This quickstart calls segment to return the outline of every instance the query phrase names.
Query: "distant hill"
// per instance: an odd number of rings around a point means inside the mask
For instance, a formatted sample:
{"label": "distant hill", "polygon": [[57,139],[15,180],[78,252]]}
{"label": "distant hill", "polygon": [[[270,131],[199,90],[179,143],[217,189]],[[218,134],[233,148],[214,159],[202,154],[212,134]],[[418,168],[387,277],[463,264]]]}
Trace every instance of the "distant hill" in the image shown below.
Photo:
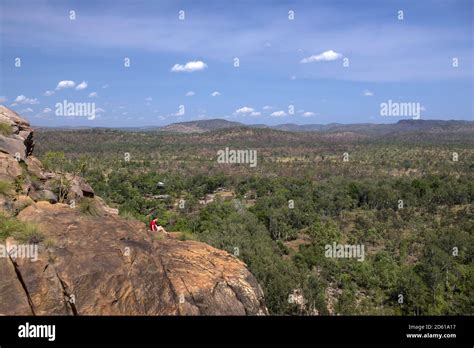
{"label": "distant hill", "polygon": [[211,119],[209,120],[201,120],[185,122],[175,123],[162,127],[157,129],[161,131],[183,133],[202,133],[204,132],[222,129],[233,128],[246,127],[246,125],[242,123],[229,121],[222,119]]}

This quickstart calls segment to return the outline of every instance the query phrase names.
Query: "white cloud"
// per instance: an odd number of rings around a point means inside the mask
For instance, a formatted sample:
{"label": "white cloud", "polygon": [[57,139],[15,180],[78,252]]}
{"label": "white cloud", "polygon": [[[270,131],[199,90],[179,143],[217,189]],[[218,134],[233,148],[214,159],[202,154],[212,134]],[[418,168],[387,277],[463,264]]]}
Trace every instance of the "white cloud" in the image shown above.
{"label": "white cloud", "polygon": [[148,102],[152,101],[152,97],[148,97],[144,99],[146,100],[144,101],[148,101]]}
{"label": "white cloud", "polygon": [[74,88],[76,84],[75,83],[74,81],[68,80],[64,80],[59,82],[56,88],[56,90],[59,90],[69,88]]}
{"label": "white cloud", "polygon": [[92,92],[90,93],[89,93],[88,97],[93,98],[99,97],[98,96],[97,92]]}
{"label": "white cloud", "polygon": [[36,98],[32,99],[28,98],[27,97],[23,95],[18,95],[14,101],[17,104],[37,104],[39,103],[37,99]]}
{"label": "white cloud", "polygon": [[22,110],[21,109],[20,113],[30,113],[35,111],[31,108],[27,108]]}
{"label": "white cloud", "polygon": [[193,91],[189,91],[184,95],[188,97],[196,95],[195,94],[195,92]]}
{"label": "white cloud", "polygon": [[270,116],[275,117],[282,117],[287,115],[285,111],[277,111],[272,113],[271,112]]}
{"label": "white cloud", "polygon": [[245,106],[241,108],[236,110],[235,113],[238,114],[246,114],[251,113],[255,111],[254,109],[250,107]]}
{"label": "white cloud", "polygon": [[211,93],[211,96],[214,97],[221,95],[219,94],[221,93],[217,91],[213,91],[215,92]]}
{"label": "white cloud", "polygon": [[263,107],[263,110],[269,110],[274,109],[272,108],[274,107],[270,106],[267,105]]}
{"label": "white cloud", "polygon": [[43,95],[46,96],[50,96],[54,95],[54,91],[46,90],[48,91],[45,91]]}
{"label": "white cloud", "polygon": [[320,61],[330,61],[338,59],[342,57],[342,54],[332,51],[334,50],[330,50],[322,53],[318,55],[313,55],[309,57],[305,58],[300,61],[300,63],[304,64],[309,63]]}
{"label": "white cloud", "polygon": [[8,99],[4,96],[0,96],[0,103],[6,102],[7,100]]}
{"label": "white cloud", "polygon": [[305,112],[301,115],[304,117],[311,117],[317,115],[313,112]]}
{"label": "white cloud", "polygon": [[175,64],[171,69],[172,72],[191,72],[203,70],[208,67],[207,66],[204,62],[200,61],[191,61],[184,64],[186,65]]}
{"label": "white cloud", "polygon": [[44,108],[43,111],[43,113],[49,113],[53,110],[50,108]]}
{"label": "white cloud", "polygon": [[368,90],[364,90],[363,95],[365,96],[369,96],[369,97],[374,95],[374,93]]}
{"label": "white cloud", "polygon": [[83,90],[87,88],[88,86],[87,82],[86,81],[82,81],[81,83],[76,86],[76,90]]}
{"label": "white cloud", "polygon": [[250,116],[261,116],[261,112],[252,112],[251,111]]}
{"label": "white cloud", "polygon": [[294,75],[293,75],[289,78],[292,80],[296,80],[296,76]]}
{"label": "white cloud", "polygon": [[96,114],[103,113],[105,112],[105,110],[101,108],[96,108],[95,111]]}
{"label": "white cloud", "polygon": [[106,84],[101,87],[104,89],[109,87],[109,84]]}

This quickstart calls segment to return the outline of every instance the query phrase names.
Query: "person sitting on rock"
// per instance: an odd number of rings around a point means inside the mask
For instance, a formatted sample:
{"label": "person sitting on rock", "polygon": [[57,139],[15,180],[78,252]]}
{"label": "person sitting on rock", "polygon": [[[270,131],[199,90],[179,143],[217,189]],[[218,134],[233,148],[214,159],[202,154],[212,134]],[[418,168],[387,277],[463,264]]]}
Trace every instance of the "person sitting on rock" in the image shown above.
{"label": "person sitting on rock", "polygon": [[157,222],[157,218],[153,218],[150,222],[150,230],[153,231],[158,231]]}

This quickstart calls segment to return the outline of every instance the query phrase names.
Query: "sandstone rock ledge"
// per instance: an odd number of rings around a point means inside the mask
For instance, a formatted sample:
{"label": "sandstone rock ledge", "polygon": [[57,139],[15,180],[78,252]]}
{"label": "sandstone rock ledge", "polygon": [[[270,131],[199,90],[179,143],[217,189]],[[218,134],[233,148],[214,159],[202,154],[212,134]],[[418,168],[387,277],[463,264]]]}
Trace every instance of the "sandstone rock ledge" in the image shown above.
{"label": "sandstone rock ledge", "polygon": [[152,236],[140,222],[125,220],[117,216],[101,217],[86,216],[64,204],[51,204],[47,202],[38,202],[21,211],[18,218],[23,221],[36,222],[46,239],[39,244],[38,258],[37,262],[24,258],[17,258],[15,262],[2,260],[0,264],[0,272],[12,287],[0,289],[0,298],[8,290],[9,301],[0,301],[0,314],[28,315],[33,313],[37,315],[85,315],[89,314],[106,315],[258,315],[267,313],[263,300],[263,294],[256,280],[241,261],[227,253],[200,242],[169,239],[164,236]]}

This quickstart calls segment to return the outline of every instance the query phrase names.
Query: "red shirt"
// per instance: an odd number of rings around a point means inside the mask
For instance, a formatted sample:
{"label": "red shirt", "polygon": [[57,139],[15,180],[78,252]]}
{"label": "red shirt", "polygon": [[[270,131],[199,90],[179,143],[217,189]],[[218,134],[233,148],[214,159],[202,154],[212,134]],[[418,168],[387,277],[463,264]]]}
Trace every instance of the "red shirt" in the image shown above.
{"label": "red shirt", "polygon": [[154,231],[155,230],[157,229],[156,221],[155,220],[151,220],[150,223],[150,230]]}

